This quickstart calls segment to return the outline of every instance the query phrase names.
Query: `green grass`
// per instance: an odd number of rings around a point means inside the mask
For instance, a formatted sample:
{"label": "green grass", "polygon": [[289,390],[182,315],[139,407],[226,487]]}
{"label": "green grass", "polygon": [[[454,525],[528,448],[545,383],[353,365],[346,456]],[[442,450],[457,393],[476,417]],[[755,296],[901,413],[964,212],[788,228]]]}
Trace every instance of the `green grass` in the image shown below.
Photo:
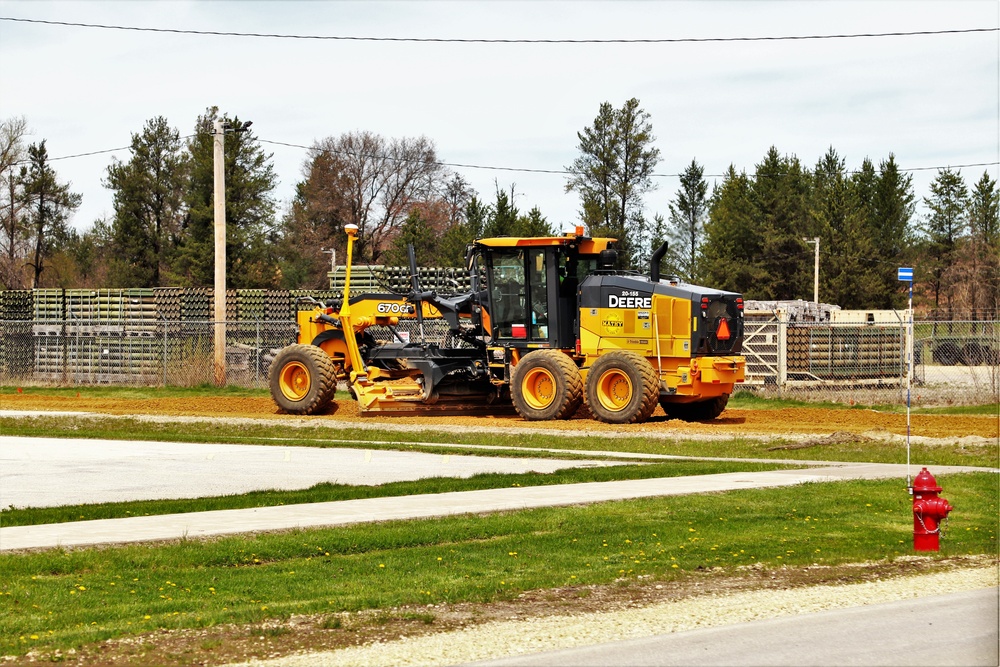
{"label": "green grass", "polygon": [[[915,414],[964,415],[1000,416],[1000,403],[993,403],[980,405],[940,407],[932,408],[920,408],[911,410]],[[905,406],[896,406],[894,411],[901,412],[905,412]]]}
{"label": "green grass", "polygon": [[[23,392],[41,396],[51,396],[97,398],[119,398],[124,400],[154,398],[269,397],[268,389],[252,389],[228,386],[220,388],[206,383],[193,387],[144,387],[88,386],[55,387],[41,386],[0,386],[0,396],[17,393],[19,388]],[[783,397],[764,396],[750,390],[737,390],[727,403],[730,408],[769,410],[799,407],[817,407],[836,410],[849,409],[877,409],[885,411],[905,411],[905,405],[849,405],[828,400],[814,401]],[[997,414],[998,408],[997,402],[971,406],[953,406],[929,408],[913,408],[913,413],[936,414]],[[348,392],[337,392],[333,400],[351,400]]]}
{"label": "green grass", "polygon": [[[249,423],[155,423],[123,418],[102,418],[33,417],[29,418],[0,418],[0,431],[6,435],[54,437],[103,438],[122,440],[153,440],[175,442],[221,443],[324,447],[358,447],[439,453],[517,456],[568,456],[563,454],[545,454],[541,449],[560,449],[598,453],[610,451],[662,455],[767,459],[851,461],[887,463],[906,463],[905,446],[899,443],[871,443],[863,440],[791,450],[772,449],[789,441],[779,439],[768,441],[738,438],[711,441],[658,438],[645,433],[632,437],[610,437],[580,433],[564,436],[524,433],[461,433],[430,431],[360,430],[335,425],[297,428]],[[962,465],[995,467],[998,459],[998,445],[992,443],[983,445],[961,444],[911,445],[912,460],[925,465]],[[498,447],[505,451],[436,447],[434,443]]]}
{"label": "green grass", "polygon": [[772,410],[801,407],[818,408],[837,410],[856,409],[861,406],[851,406],[830,401],[807,401],[793,398],[764,396],[749,390],[737,390],[730,398],[727,407],[737,409]]}
{"label": "green grass", "polygon": [[251,389],[232,386],[220,387],[206,384],[192,387],[161,386],[151,387],[91,386],[52,387],[46,386],[0,386],[0,397],[6,394],[24,393],[41,396],[51,396],[72,398],[78,396],[89,398],[117,398],[125,400],[159,398],[263,397],[270,395],[267,389]]}
{"label": "green grass", "polygon": [[[888,404],[868,405],[857,403],[853,405],[828,401],[809,401],[791,398],[763,396],[751,391],[742,390],[734,393],[728,404],[728,408],[760,410],[773,410],[789,408],[818,408],[834,410],[874,410],[897,414],[906,412],[906,404]],[[962,405],[935,407],[911,407],[911,414],[962,415],[973,415],[994,416],[1000,414],[1000,404],[994,402],[975,405]],[[845,400],[850,396],[845,392]]]}
{"label": "green grass", "polygon": [[4,527],[115,518],[324,502],[381,497],[390,497],[487,489],[640,479],[779,469],[786,466],[762,463],[674,461],[644,465],[625,465],[594,468],[572,468],[549,473],[504,474],[486,473],[463,479],[444,477],[366,486],[324,483],[306,489],[290,491],[267,490],[244,494],[190,499],[160,500],[75,505],[41,508],[9,508],[0,510],[0,525]]}
{"label": "green grass", "polygon": [[[49,651],[164,629],[207,627],[225,623],[256,624],[297,614],[316,614],[411,605],[508,600],[527,590],[633,581],[667,581],[718,568],[720,573],[733,573],[745,566],[771,568],[854,563],[911,556],[912,517],[902,479],[879,481],[855,481],[535,510],[480,516],[372,524],[364,526],[180,542],[164,546],[138,546],[0,555],[0,653],[22,655],[30,650]],[[939,475],[947,499],[955,506],[939,555],[997,554],[998,491],[996,474]]]}

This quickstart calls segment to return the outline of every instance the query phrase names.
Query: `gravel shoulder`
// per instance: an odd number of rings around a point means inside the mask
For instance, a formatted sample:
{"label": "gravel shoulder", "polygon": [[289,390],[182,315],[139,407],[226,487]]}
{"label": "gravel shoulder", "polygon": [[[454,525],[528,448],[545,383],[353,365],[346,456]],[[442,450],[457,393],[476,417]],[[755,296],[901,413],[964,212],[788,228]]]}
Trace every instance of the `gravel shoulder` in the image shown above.
{"label": "gravel shoulder", "polygon": [[572,613],[489,622],[460,630],[382,641],[335,651],[312,652],[264,660],[250,660],[237,665],[248,667],[366,667],[373,664],[444,666],[575,647],[810,613],[996,587],[998,583],[998,567],[992,564],[912,576],[903,576],[856,583],[731,592],[714,591],[685,598],[605,612]]}
{"label": "gravel shoulder", "polygon": [[[343,400],[332,404],[325,414],[303,417],[281,414],[269,397],[236,397],[224,399],[188,398],[110,399],[106,398],[36,395],[29,391],[19,394],[4,394],[0,406],[3,411],[74,411],[133,417],[154,418],[263,420],[292,427],[299,426],[417,431],[426,430],[449,432],[486,431],[580,436],[587,435],[614,437],[620,435],[681,439],[751,437],[797,437],[841,431],[882,438],[906,437],[907,430],[906,415],[869,410],[802,407],[768,410],[727,409],[720,417],[710,422],[692,423],[667,419],[659,406],[647,423],[623,427],[601,423],[589,418],[583,408],[573,419],[557,422],[526,422],[515,415],[491,416],[404,416],[365,418],[359,416],[356,402]],[[911,434],[914,438],[947,439],[952,442],[970,437],[995,442],[1000,424],[995,416],[912,415]]]}

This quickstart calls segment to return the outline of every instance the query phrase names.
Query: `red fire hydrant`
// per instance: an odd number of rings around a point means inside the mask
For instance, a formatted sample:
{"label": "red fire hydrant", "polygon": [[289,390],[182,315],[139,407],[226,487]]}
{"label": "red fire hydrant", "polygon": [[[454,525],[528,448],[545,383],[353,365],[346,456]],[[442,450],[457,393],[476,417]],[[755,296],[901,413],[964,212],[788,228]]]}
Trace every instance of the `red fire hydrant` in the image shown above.
{"label": "red fire hydrant", "polygon": [[916,477],[912,488],[913,498],[914,533],[914,551],[939,551],[939,540],[941,532],[940,524],[954,508],[949,504],[947,500],[937,496],[942,490],[931,473],[924,467]]}

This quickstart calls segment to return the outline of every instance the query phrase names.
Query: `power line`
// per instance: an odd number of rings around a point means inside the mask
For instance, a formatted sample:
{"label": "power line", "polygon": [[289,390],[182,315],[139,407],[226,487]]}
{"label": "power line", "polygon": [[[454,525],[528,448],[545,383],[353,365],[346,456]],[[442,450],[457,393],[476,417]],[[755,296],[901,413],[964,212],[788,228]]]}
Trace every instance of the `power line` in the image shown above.
{"label": "power line", "polygon": [[[548,169],[448,162],[435,160],[433,163],[440,166],[459,169],[470,169],[524,173],[559,175],[573,175],[574,172],[563,169]],[[299,149],[309,151],[316,151],[349,156],[401,162],[424,161],[387,155],[369,154],[335,150],[280,141],[258,138],[259,143]],[[897,171],[904,173],[934,170],[997,166],[1000,162],[999,161],[905,168],[898,168]],[[46,158],[50,162],[130,150],[131,146],[121,147]],[[650,177],[661,178],[681,178],[683,174],[652,173]],[[705,178],[726,178],[728,173],[710,174],[701,175]],[[860,173],[860,170],[845,170],[844,174],[848,175]],[[24,159],[12,164],[28,164],[30,160]],[[184,140],[192,138],[197,135],[189,135],[180,138]],[[739,174],[753,177],[757,174],[746,174],[740,171]],[[775,176],[788,174],[774,174]]]}
{"label": "power line", "polygon": [[[131,145],[122,147],[94,151],[55,157],[46,157],[47,162],[57,161],[117,152],[132,149]],[[11,163],[12,165],[27,164],[32,161],[28,159],[23,159]],[[192,138],[196,135],[189,135],[178,139],[183,140]]]}
{"label": "power line", "polygon": [[[56,157],[46,157],[46,161],[49,162],[84,157],[102,154],[117,152],[130,149],[131,145],[123,147],[101,150],[82,153]],[[15,164],[27,164],[32,161],[28,159],[23,159],[12,163]]]}
{"label": "power line", "polygon": [[900,37],[999,32],[999,27],[941,30],[799,35],[744,37],[664,38],[597,39],[516,39],[391,37],[328,35],[313,35],[199,30],[144,27],[45,20],[8,17],[0,17],[0,21],[7,21],[69,27],[205,36],[333,41],[424,43],[490,44],[647,44],[743,42],[782,41]]}
{"label": "power line", "polygon": [[[260,143],[282,146],[326,153],[400,162],[427,162],[423,160],[416,160],[408,158],[385,155],[359,153],[348,151],[341,151],[330,149],[257,138]],[[491,165],[482,165],[446,162],[436,160],[432,163],[443,167],[474,169],[543,174],[564,175],[572,173],[564,170],[511,167],[507,167]]]}
{"label": "power line", "polygon": [[[561,175],[574,175],[571,171],[565,170],[529,168],[434,161],[434,164],[446,167],[513,172]],[[386,155],[368,154],[337,150],[258,138],[260,143],[335,154],[366,158],[404,162],[423,161]],[[905,173],[912,172],[945,169],[954,169],[995,166],[1000,162],[982,162],[978,163],[956,164],[944,166],[936,166],[905,168],[898,168],[897,171]],[[663,178],[681,178],[683,174],[652,173],[650,177]],[[727,172],[717,174],[702,174],[707,178],[726,178]],[[861,173],[860,170],[845,170],[846,175]],[[746,176],[756,176],[756,174],[749,174]]]}

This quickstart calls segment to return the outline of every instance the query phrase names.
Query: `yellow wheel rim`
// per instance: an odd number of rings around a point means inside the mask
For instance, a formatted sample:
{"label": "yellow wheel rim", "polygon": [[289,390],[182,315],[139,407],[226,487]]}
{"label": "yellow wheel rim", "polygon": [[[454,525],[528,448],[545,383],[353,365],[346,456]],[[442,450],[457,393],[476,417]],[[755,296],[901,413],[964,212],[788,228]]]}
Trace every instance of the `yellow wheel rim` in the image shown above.
{"label": "yellow wheel rim", "polygon": [[631,380],[626,374],[616,369],[605,371],[600,377],[597,386],[597,397],[602,407],[610,411],[617,412],[627,407],[633,397],[633,389]]}
{"label": "yellow wheel rim", "polygon": [[533,409],[544,409],[551,405],[555,398],[556,384],[555,379],[549,371],[543,368],[534,368],[529,370],[522,382],[523,397],[528,405]]}
{"label": "yellow wheel rim", "polygon": [[285,365],[282,369],[279,378],[279,386],[281,391],[285,398],[292,401],[300,401],[308,394],[311,386],[311,379],[307,368],[302,362],[292,361]]}

